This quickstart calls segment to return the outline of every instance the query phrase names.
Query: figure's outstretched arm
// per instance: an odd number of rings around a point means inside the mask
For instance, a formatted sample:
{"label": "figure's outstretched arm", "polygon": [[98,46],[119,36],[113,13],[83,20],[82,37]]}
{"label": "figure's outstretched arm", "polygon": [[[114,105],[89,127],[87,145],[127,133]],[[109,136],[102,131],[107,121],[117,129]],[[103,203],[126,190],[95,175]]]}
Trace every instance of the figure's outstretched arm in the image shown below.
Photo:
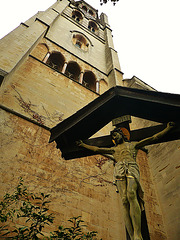
{"label": "figure's outstretched arm", "polygon": [[138,142],[135,146],[135,148],[137,148],[138,149],[150,144],[151,144],[164,136],[173,128],[174,128],[175,124],[174,122],[170,122],[168,123],[166,128],[160,132],[148,138],[142,140]]}
{"label": "figure's outstretched arm", "polygon": [[113,154],[114,152],[114,150],[110,148],[101,148],[94,146],[88,145],[84,143],[80,140],[76,142],[77,145],[84,148],[92,151],[98,154]]}

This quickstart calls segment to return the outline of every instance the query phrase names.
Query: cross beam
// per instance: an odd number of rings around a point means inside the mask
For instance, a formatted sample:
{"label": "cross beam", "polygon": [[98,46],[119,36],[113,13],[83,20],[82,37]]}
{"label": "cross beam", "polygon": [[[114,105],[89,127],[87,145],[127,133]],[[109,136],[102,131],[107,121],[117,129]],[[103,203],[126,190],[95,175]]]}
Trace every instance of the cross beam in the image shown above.
{"label": "cross beam", "polygon": [[[59,124],[51,129],[51,133],[50,142],[55,141],[62,152],[64,158],[69,159],[83,156],[92,155],[92,153],[78,149],[75,145],[75,141],[81,139],[87,139],[93,135],[112,120],[120,116],[129,115],[161,123],[161,124],[154,127],[140,129],[131,131],[131,141],[137,141],[149,136],[151,136],[165,128],[165,123],[173,120],[176,124],[176,128],[167,136],[160,140],[162,142],[180,139],[180,95],[176,94],[163,93],[154,91],[148,91],[117,86],[110,89],[99,97]],[[104,136],[104,137],[86,140],[88,144],[105,147],[111,146],[110,136]]]}

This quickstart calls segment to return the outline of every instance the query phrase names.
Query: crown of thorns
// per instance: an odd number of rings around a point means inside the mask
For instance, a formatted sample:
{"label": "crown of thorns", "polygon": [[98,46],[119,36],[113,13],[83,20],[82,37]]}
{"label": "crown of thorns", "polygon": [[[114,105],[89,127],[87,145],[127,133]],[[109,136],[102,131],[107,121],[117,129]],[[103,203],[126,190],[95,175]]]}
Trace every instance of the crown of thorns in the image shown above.
{"label": "crown of thorns", "polygon": [[[119,128],[116,127],[115,129],[111,131],[111,137],[112,135],[112,134],[116,132],[122,135],[123,138],[127,141],[128,140],[129,142],[130,134],[129,136],[129,131],[127,129],[123,128],[124,129],[122,130],[119,126]],[[122,131],[124,130],[126,131]]]}
{"label": "crown of thorns", "polygon": [[122,128],[116,128],[111,131],[111,135],[116,132],[119,133],[124,136],[124,134],[122,130],[120,129]]}

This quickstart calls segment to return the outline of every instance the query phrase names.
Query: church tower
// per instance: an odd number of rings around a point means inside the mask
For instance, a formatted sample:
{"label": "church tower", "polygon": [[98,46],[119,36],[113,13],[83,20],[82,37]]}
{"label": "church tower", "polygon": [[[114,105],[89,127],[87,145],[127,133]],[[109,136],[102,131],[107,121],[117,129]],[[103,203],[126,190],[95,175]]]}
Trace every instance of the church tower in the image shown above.
{"label": "church tower", "polygon": [[[66,225],[68,218],[81,216],[88,226],[89,230],[97,231],[102,238],[116,240],[122,233],[125,237],[125,229],[122,218],[116,210],[119,205],[114,187],[112,183],[113,164],[104,157],[98,156],[86,157],[69,161],[63,159],[60,152],[56,147],[55,143],[49,143],[51,128],[76,112],[113,86],[122,84],[123,73],[121,71],[117,53],[113,45],[112,35],[106,14],[98,15],[98,11],[84,1],[58,0],[45,11],[39,12],[7,35],[0,42],[1,107],[2,131],[2,157],[0,168],[2,174],[0,196],[11,190],[17,185],[20,176],[24,179],[25,185],[38,192],[50,193],[52,202],[49,209],[55,214],[54,231],[60,225]],[[100,134],[108,134],[111,126],[104,128]]]}
{"label": "church tower", "polygon": [[[154,90],[134,76],[132,79],[123,79],[123,74],[120,67],[118,56],[113,44],[112,31],[109,25],[107,16],[103,13],[99,16],[98,11],[84,1],[58,0],[45,11],[36,14],[0,40],[0,72],[1,94],[1,160],[0,165],[1,177],[0,198],[16,186],[20,177],[24,179],[25,185],[35,192],[43,192],[51,195],[49,209],[55,216],[53,229],[46,229],[47,234],[51,231],[56,230],[59,225],[66,225],[68,218],[81,216],[90,231],[97,231],[100,239],[107,240],[128,239],[126,233],[122,212],[122,206],[113,184],[113,162],[105,157],[98,155],[68,160],[63,159],[60,150],[56,148],[55,142],[49,143],[50,135],[50,129],[76,112],[114,86],[124,86]],[[148,166],[146,153],[141,152],[139,156],[143,181],[145,189],[146,213],[149,231],[150,239],[168,239],[166,231],[175,236],[178,228],[178,222],[174,216],[176,212],[176,208],[170,205],[174,194],[178,194],[178,185],[166,185],[167,189],[165,194],[163,187],[171,176],[177,177],[178,142],[169,145],[175,151],[170,166],[168,148],[164,149],[160,144],[157,149],[153,148]],[[113,126],[108,125],[96,134],[96,136],[108,135]],[[147,126],[147,122],[141,120],[133,122],[134,128],[141,126]],[[155,189],[159,190],[157,195],[163,204],[159,204]],[[164,211],[165,226],[163,222],[161,206]],[[163,152],[163,158],[157,156],[157,152]],[[173,222],[174,232],[168,223]],[[155,180],[152,181],[152,174]]]}
{"label": "church tower", "polygon": [[[39,12],[6,36],[1,41],[1,60],[0,64],[3,98],[2,102],[4,106],[8,107],[21,114],[31,118],[43,124],[47,127],[52,127],[59,121],[58,117],[63,119],[70,115],[89,102],[113,86],[121,84],[122,74],[118,58],[117,53],[114,49],[111,32],[107,17],[104,13],[98,16],[98,11],[83,1],[73,1],[63,0],[56,3],[44,12]],[[34,106],[33,110],[24,111],[25,103],[29,101]],[[16,101],[13,100],[16,94]],[[9,93],[4,95],[4,91]]]}

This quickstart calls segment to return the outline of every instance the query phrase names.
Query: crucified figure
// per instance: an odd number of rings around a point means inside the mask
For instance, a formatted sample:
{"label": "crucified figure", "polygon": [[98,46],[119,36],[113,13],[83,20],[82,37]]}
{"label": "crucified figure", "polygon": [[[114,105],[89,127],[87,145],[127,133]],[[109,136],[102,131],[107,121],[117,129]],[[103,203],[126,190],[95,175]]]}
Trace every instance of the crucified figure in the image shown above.
{"label": "crucified figure", "polygon": [[101,148],[85,144],[81,140],[77,142],[78,146],[85,148],[103,156],[107,156],[115,162],[114,174],[114,178],[116,186],[121,198],[123,206],[123,212],[125,224],[131,240],[143,240],[141,233],[141,208],[143,205],[143,192],[139,180],[140,176],[139,172],[139,168],[136,162],[137,151],[145,146],[151,144],[165,135],[174,127],[174,122],[169,122],[164,130],[150,137],[135,143],[130,142],[127,138],[122,132],[121,128],[115,128],[111,133],[112,140],[115,146],[110,148]]}

